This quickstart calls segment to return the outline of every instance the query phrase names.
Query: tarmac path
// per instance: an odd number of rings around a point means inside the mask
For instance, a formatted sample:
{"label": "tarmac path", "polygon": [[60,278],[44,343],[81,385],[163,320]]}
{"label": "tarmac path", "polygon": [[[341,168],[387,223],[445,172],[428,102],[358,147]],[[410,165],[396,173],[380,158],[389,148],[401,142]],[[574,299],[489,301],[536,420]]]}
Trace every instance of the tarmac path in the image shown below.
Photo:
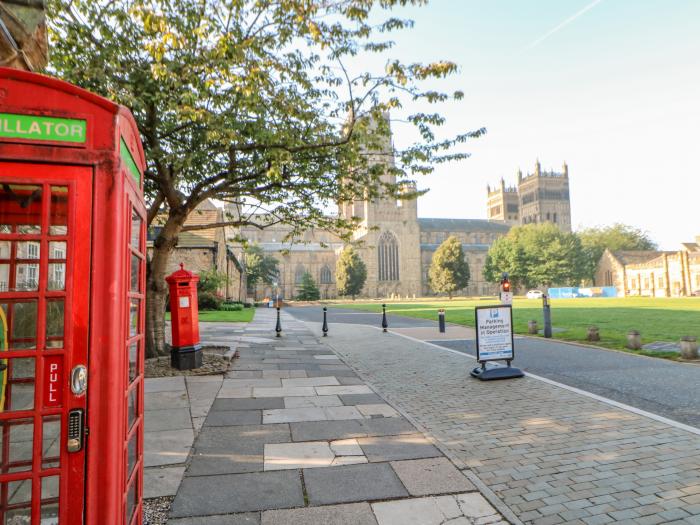
{"label": "tarmac path", "polygon": [[[700,427],[700,365],[681,363],[557,341],[515,336],[515,360],[513,364],[530,373],[695,427]],[[446,335],[440,335],[435,321],[398,316],[392,314],[387,316],[390,330],[397,333],[475,356],[475,348],[471,329],[448,324]],[[335,323],[380,326],[382,315],[345,309],[329,308],[328,319],[331,332]],[[317,322],[322,319],[321,307],[291,307],[287,311],[299,320]]]}

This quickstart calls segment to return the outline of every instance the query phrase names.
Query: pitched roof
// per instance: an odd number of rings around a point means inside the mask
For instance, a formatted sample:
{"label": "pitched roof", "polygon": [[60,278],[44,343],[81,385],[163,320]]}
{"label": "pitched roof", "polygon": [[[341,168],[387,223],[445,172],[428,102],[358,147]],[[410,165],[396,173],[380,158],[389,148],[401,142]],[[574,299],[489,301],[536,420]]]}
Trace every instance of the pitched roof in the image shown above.
{"label": "pitched roof", "polygon": [[493,232],[506,234],[512,227],[502,222],[497,222],[480,219],[460,219],[438,218],[418,218],[419,227],[421,231],[447,231],[474,232]]}
{"label": "pitched roof", "polygon": [[619,250],[610,253],[624,265],[633,264],[639,264],[648,262],[656,258],[661,256],[665,253],[674,253],[672,252],[667,252],[652,250]]}
{"label": "pitched roof", "polygon": [[[222,210],[218,208],[211,200],[208,199],[199,205],[189,215],[184,226],[190,226],[203,225],[222,222],[223,218]],[[182,232],[179,236],[178,247],[208,246],[218,242],[217,235],[218,228],[210,228],[208,229],[196,230],[192,232]],[[156,228],[165,223],[167,218],[165,214],[159,214],[154,220],[152,226]]]}

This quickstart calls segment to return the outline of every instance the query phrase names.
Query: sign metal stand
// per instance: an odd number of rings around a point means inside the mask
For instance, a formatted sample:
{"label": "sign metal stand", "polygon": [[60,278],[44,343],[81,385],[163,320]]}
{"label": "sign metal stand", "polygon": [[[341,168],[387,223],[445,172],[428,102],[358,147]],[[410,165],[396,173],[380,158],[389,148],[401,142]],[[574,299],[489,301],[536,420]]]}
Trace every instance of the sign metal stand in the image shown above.
{"label": "sign metal stand", "polygon": [[[481,380],[493,380],[523,377],[523,373],[519,368],[511,367],[511,363],[514,358],[514,343],[512,319],[512,305],[499,305],[497,306],[483,306],[475,308],[476,344],[477,360],[481,365],[472,370],[470,375]],[[494,361],[506,361],[506,366],[493,364],[488,364]]]}

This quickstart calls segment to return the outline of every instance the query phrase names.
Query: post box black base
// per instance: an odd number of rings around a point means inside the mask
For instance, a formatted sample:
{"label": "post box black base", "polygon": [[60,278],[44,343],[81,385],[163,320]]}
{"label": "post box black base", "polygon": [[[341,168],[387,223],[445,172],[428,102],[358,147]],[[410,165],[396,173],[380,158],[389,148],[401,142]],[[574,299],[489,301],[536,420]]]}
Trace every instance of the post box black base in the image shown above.
{"label": "post box black base", "polygon": [[201,346],[199,344],[195,345],[182,347],[171,347],[171,366],[179,370],[186,370],[195,369],[201,367],[203,363],[203,356]]}
{"label": "post box black base", "polygon": [[524,376],[524,373],[518,368],[507,366],[489,366],[488,364],[483,368],[480,366],[473,369],[470,373],[471,376],[483,381],[504,379],[519,378]]}

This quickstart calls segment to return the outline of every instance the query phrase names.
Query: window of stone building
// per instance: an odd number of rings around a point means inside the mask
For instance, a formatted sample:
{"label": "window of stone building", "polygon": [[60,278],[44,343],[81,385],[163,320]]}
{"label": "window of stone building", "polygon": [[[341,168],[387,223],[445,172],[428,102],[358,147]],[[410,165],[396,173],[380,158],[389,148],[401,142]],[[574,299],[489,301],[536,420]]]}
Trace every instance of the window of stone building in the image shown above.
{"label": "window of stone building", "polygon": [[636,279],[632,278],[630,281],[630,288],[632,289],[636,289]]}
{"label": "window of stone building", "polygon": [[398,243],[396,238],[391,232],[384,232],[379,239],[378,248],[378,274],[379,281],[399,281],[399,258]]}
{"label": "window of stone building", "polygon": [[321,268],[320,275],[320,283],[323,284],[331,284],[332,282],[332,274],[330,269],[328,266],[324,266]]}
{"label": "window of stone building", "polygon": [[644,289],[649,289],[650,287],[650,282],[649,278],[645,278],[644,281]]}
{"label": "window of stone building", "polygon": [[613,281],[612,272],[609,270],[605,272],[605,286],[611,286],[613,285]]}
{"label": "window of stone building", "polygon": [[[664,286],[664,279],[663,277],[659,277],[658,280],[658,286],[659,288],[663,288]],[[698,276],[699,278],[700,276],[700,275]],[[700,281],[700,279],[697,280]]]}
{"label": "window of stone building", "polygon": [[695,283],[696,281],[696,286],[700,287],[700,274],[699,272],[696,276]]}
{"label": "window of stone building", "polygon": [[557,223],[557,213],[555,212],[553,212],[553,222],[556,223]]}
{"label": "window of stone building", "polygon": [[302,281],[303,277],[306,272],[305,268],[301,265],[298,265],[295,271],[295,284],[300,284]]}

